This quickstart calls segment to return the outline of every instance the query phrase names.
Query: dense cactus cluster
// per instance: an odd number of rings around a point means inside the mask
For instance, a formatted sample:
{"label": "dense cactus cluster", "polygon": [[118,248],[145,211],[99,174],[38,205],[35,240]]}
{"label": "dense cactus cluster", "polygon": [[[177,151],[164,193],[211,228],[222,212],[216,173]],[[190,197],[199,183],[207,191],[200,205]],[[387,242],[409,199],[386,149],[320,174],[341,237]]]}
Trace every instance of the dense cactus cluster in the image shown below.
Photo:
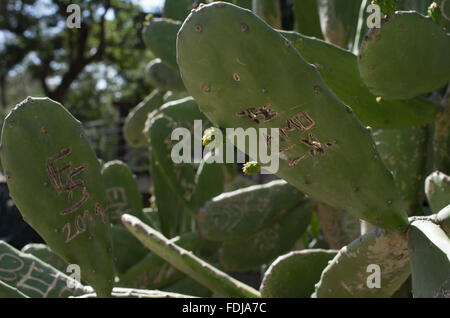
{"label": "dense cactus cluster", "polygon": [[[148,148],[152,185],[150,207],[144,208],[135,175],[122,161],[99,161],[85,136],[82,126],[61,104],[50,99],[29,97],[15,107],[4,120],[1,139],[1,161],[11,195],[24,219],[41,235],[47,244],[29,244],[20,251],[0,240],[0,297],[299,297],[450,297],[450,88],[450,41],[448,12],[441,12],[441,2],[421,0],[410,6],[403,0],[372,1],[381,7],[381,28],[366,27],[368,1],[326,0],[293,0],[294,31],[283,30],[281,1],[254,0],[212,1],[166,0],[162,17],[147,16],[141,37],[155,57],[144,70],[155,89],[129,113],[122,134],[130,146]],[[268,166],[259,153],[254,159],[247,148],[235,142],[235,148],[222,151],[228,156],[248,153],[249,159],[240,172],[237,163],[224,163],[213,160],[227,128],[266,128],[267,134],[261,142],[271,147],[271,139],[279,137],[279,169],[261,184],[255,176]],[[178,127],[193,137],[183,145],[193,153],[180,155],[188,161],[176,162],[172,159],[180,144],[173,134]],[[261,271],[260,290],[231,277],[233,272]],[[67,269],[72,263],[80,267],[81,282],[69,277]]]}

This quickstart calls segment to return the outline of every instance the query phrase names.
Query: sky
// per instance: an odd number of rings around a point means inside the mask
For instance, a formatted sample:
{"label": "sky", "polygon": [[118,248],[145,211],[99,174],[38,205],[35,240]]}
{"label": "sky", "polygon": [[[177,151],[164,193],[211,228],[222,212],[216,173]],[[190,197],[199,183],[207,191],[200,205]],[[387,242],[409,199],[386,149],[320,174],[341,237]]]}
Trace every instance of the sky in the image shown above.
{"label": "sky", "polygon": [[164,0],[133,0],[133,2],[140,5],[144,10],[149,12],[160,11],[164,3]]}

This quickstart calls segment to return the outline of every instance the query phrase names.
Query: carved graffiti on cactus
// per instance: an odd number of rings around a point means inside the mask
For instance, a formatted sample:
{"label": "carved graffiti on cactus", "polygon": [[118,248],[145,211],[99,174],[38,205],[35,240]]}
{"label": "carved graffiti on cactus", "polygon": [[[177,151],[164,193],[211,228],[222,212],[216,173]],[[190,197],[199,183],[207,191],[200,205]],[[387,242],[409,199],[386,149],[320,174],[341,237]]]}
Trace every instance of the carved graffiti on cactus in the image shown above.
{"label": "carved graffiti on cactus", "polygon": [[304,144],[306,145],[310,148],[309,153],[312,156],[310,157],[314,157],[318,154],[319,154],[323,155],[325,152],[323,147],[319,140],[312,134],[310,132],[307,139],[303,139],[299,140]]}
{"label": "carved graffiti on cactus", "polygon": [[[308,153],[312,159],[319,154],[324,156],[325,152],[325,149],[333,147],[337,143],[336,139],[331,142],[327,142],[324,146],[313,134],[309,133],[307,139],[305,138],[300,139],[300,142],[307,146],[309,148],[308,152],[300,156],[293,159],[288,159],[287,160],[285,156],[281,156],[281,158],[289,161],[288,165],[291,167],[298,165],[302,160],[306,158]],[[292,148],[295,144],[282,148],[281,153],[288,150]]]}
{"label": "carved graffiti on cactus", "polygon": [[[56,162],[61,159],[67,156],[71,153],[71,148],[69,147],[62,150],[48,159],[47,162],[47,172],[51,182],[56,192],[59,194],[68,192],[70,197],[72,196],[73,192],[76,188],[82,188],[82,196],[80,200],[72,206],[61,211],[60,214],[63,215],[69,214],[75,211],[83,205],[87,200],[89,196],[84,181],[79,179],[73,181],[73,177],[77,175],[86,169],[87,169],[87,164],[83,164],[76,168],[72,169],[72,163],[70,162],[61,168],[56,167]],[[61,180],[61,174],[68,170],[71,171],[67,174],[66,183],[65,185]]]}
{"label": "carved graffiti on cactus", "polygon": [[[87,230],[87,225],[86,218],[94,228],[96,224],[95,218],[90,214],[88,210],[85,210],[83,214],[78,215],[75,217],[74,226],[69,222],[65,224],[62,228],[63,232],[67,231],[66,240],[66,244],[72,240],[79,235],[83,233]],[[100,215],[101,220],[105,225],[107,221],[104,212],[100,204],[96,203],[94,212],[96,216]],[[72,228],[76,228],[73,233]]]}
{"label": "carved graffiti on cactus", "polygon": [[[57,297],[62,297],[73,296],[80,293],[81,285],[71,288],[67,288],[67,279],[59,273],[53,273],[47,276],[42,275],[45,270],[41,268],[33,261],[29,267],[25,269],[25,262],[19,257],[13,254],[7,253],[0,254],[0,279],[11,284],[16,286],[20,290],[25,290],[32,291],[38,294],[43,298],[47,298],[52,291],[56,289],[59,290]],[[1,264],[8,264],[8,268],[4,268]],[[10,264],[14,264],[16,266],[11,268]],[[45,278],[50,278],[46,280]]]}
{"label": "carved graffiti on cactus", "polygon": [[261,107],[254,107],[248,108],[239,112],[237,112],[237,116],[247,116],[257,124],[260,124],[260,119],[257,117],[262,117],[263,121],[266,122],[270,121],[275,118],[277,117],[278,113],[273,111],[270,107],[269,105],[265,105]]}
{"label": "carved graffiti on cactus", "polygon": [[129,213],[132,212],[130,208],[126,209],[127,205],[128,205],[128,201],[124,187],[114,187],[106,189],[107,202],[109,202],[107,209],[113,219],[120,219],[121,215],[125,213]]}
{"label": "carved graffiti on cactus", "polygon": [[315,121],[306,113],[308,112],[301,112],[286,120],[286,125],[285,127],[287,131],[298,130],[302,130],[306,131],[310,129],[315,126]]}

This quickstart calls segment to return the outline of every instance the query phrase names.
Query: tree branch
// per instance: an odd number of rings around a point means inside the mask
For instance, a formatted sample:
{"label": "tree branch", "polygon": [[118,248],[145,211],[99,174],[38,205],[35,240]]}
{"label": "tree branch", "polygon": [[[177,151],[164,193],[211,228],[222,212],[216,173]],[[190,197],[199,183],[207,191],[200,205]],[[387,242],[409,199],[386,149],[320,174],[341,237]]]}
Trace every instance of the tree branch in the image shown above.
{"label": "tree branch", "polygon": [[65,97],[71,85],[77,78],[86,66],[100,59],[103,55],[106,43],[105,26],[105,17],[110,7],[110,0],[107,0],[104,8],[104,12],[101,17],[100,24],[100,36],[99,43],[96,50],[92,55],[85,57],[84,54],[89,34],[89,29],[82,27],[79,34],[81,36],[78,40],[79,45],[75,59],[70,62],[69,69],[63,76],[61,82],[54,91],[47,93],[50,98],[60,101]]}

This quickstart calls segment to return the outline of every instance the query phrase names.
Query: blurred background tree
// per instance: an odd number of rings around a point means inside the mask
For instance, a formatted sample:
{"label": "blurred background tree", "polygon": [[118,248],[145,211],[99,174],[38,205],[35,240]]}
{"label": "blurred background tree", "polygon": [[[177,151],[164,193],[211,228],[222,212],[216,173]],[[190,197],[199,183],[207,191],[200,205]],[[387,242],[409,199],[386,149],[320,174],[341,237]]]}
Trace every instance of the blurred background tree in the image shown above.
{"label": "blurred background tree", "polygon": [[145,66],[152,57],[152,53],[145,49],[141,36],[142,24],[147,14],[136,1],[126,0],[87,0],[75,1],[81,8],[81,28],[67,28],[66,20],[70,14],[66,10],[68,5],[75,2],[70,0],[1,0],[0,5],[0,101],[3,117],[10,108],[28,96],[47,96],[62,103],[82,122],[99,119],[117,119],[127,113],[129,109],[143,99],[152,89],[143,72]]}

